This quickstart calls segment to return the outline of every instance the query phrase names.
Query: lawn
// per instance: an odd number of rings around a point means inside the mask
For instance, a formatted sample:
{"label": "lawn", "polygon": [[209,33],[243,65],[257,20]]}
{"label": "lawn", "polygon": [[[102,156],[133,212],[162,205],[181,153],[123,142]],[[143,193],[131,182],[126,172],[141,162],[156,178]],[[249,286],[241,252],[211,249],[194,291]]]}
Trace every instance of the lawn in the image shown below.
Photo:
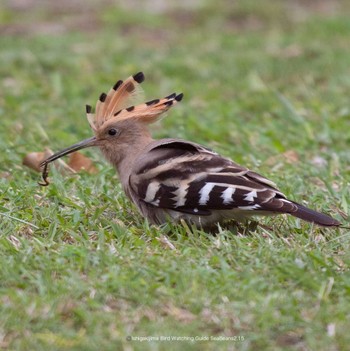
{"label": "lawn", "polygon": [[98,169],[98,174],[63,175],[54,171],[50,174],[51,184],[46,188],[38,186],[39,174],[22,165],[23,156],[32,151],[41,152],[47,147],[56,151],[92,135],[85,117],[85,103],[92,104],[118,80],[142,70],[147,75],[143,87],[147,101],[175,92],[184,92],[184,99],[152,130],[156,137],[178,137],[201,143],[272,179],[289,198],[330,214],[349,227],[350,203],[350,44],[350,7],[348,1],[198,1],[173,3],[158,1],[122,1],[118,7],[111,1],[53,1],[4,1],[0,6],[0,162],[0,349],[12,350],[347,350],[350,343],[350,229],[324,229],[288,216],[262,218],[246,227],[219,228],[215,235],[181,225],[150,226],[123,194],[116,173],[96,149],[82,151],[92,159]]}

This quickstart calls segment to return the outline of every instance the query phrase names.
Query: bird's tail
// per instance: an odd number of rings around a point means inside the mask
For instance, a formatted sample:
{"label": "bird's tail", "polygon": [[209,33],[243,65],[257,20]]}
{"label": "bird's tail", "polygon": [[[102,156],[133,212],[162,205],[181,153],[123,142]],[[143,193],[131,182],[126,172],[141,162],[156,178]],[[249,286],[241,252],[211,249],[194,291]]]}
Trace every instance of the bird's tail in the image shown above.
{"label": "bird's tail", "polygon": [[306,221],[312,222],[322,226],[340,226],[341,224],[340,222],[331,217],[327,215],[313,210],[294,202],[293,202],[297,207],[297,211],[290,213],[294,216]]}

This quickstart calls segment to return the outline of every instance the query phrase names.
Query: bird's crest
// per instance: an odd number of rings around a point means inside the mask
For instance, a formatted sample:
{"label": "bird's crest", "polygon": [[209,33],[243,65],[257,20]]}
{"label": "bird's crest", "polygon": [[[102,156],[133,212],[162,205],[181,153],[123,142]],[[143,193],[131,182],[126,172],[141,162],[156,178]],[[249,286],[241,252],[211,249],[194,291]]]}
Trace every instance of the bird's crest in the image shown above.
{"label": "bird's crest", "polygon": [[94,131],[98,130],[104,123],[112,119],[121,120],[129,119],[133,118],[147,123],[151,123],[156,121],[162,113],[166,112],[169,108],[181,100],[184,95],[174,93],[162,99],[156,99],[137,105],[132,105],[142,95],[143,91],[140,85],[145,80],[144,73],[140,72],[132,76],[131,76],[124,81],[120,80],[109,90],[108,94],[102,93],[99,98],[96,104],[95,112],[93,114],[91,105],[86,105],[87,118],[91,127]]}

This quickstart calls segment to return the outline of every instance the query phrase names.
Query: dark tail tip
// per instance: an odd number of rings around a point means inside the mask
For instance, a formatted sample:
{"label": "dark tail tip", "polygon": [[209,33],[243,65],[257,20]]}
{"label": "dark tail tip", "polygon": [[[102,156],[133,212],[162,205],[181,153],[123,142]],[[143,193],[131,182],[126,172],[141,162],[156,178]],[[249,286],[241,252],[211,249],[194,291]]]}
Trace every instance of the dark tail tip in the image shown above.
{"label": "dark tail tip", "polygon": [[294,212],[290,213],[294,216],[306,221],[312,222],[322,226],[340,226],[341,224],[340,222],[333,218],[327,215],[318,212],[301,205],[297,203],[294,203],[298,208],[296,212]]}

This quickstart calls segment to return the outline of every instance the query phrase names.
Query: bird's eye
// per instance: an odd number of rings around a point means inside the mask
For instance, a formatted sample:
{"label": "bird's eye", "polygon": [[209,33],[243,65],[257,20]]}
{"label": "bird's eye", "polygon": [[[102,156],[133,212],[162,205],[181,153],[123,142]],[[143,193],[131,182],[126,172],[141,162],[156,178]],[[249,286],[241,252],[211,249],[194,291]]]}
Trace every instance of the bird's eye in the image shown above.
{"label": "bird's eye", "polygon": [[117,133],[117,129],[113,128],[112,128],[108,130],[108,134],[112,136],[116,135]]}

